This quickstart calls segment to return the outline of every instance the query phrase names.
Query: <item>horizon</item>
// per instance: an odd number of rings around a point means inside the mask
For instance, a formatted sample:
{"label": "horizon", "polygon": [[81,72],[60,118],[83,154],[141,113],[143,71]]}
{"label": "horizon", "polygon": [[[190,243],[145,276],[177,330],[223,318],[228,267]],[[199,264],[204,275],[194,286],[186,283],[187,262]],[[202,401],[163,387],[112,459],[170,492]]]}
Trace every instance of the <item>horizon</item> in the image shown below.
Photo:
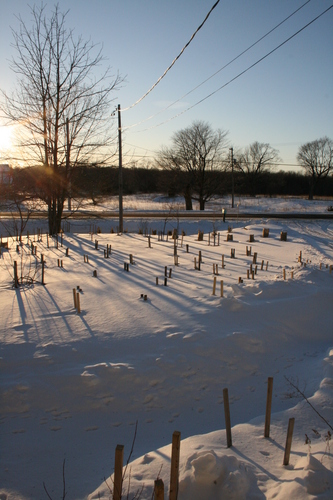
{"label": "horizon", "polygon": [[[69,9],[66,25],[68,29],[74,28],[74,33],[103,46],[103,52],[114,72],[126,78],[124,84],[114,96],[114,105],[121,104],[122,114],[124,167],[129,160],[148,163],[162,146],[169,146],[173,134],[199,120],[210,123],[213,129],[229,130],[228,138],[233,148],[244,148],[255,141],[266,143],[278,150],[282,161],[278,169],[299,171],[296,160],[298,149],[302,144],[327,136],[333,137],[332,108],[332,96],[333,66],[328,64],[333,40],[331,28],[333,9],[330,10],[278,49],[277,48],[328,8],[329,2],[299,1],[292,6],[286,0],[274,5],[258,0],[250,5],[243,0],[219,3],[176,63],[156,87],[139,103],[132,107],[158,80],[206,17],[214,2],[184,1],[158,5],[151,0],[139,3],[131,1],[106,3],[100,0],[91,5],[87,0],[59,0],[59,6],[61,13]],[[29,26],[29,9],[25,0],[15,0],[2,6],[3,13],[0,26],[0,63],[2,70],[1,89],[10,93],[16,88],[15,74],[10,70],[9,60],[14,56],[10,26],[16,31],[19,26],[16,16],[21,15]],[[301,9],[249,51],[249,47],[297,10]],[[0,152],[11,139],[0,133]],[[115,118],[114,131],[116,141],[117,127]],[[54,7],[51,3],[47,5],[48,12]],[[0,164],[7,160],[0,157]]]}

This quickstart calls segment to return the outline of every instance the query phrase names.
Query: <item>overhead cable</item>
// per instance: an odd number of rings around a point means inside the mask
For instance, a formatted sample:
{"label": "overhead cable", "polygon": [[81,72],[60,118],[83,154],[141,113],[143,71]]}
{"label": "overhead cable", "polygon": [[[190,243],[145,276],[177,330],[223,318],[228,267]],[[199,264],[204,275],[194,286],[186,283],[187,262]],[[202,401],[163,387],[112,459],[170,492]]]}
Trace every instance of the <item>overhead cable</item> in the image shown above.
{"label": "overhead cable", "polygon": [[139,131],[137,132],[142,132],[153,129],[165,124],[182,115],[191,109],[200,104],[236,80],[265,59],[275,52],[284,45],[308,27],[325,14],[331,9],[333,8],[333,3],[332,5],[300,29],[288,38],[255,62],[249,66],[244,70],[234,77],[220,87],[203,98],[176,115],[158,124],[148,128]]}
{"label": "overhead cable", "polygon": [[125,108],[121,111],[125,111],[132,108],[142,101],[160,82],[181,56],[185,50],[189,45],[192,41],[198,32],[203,26],[207,20],[211,13],[216,7],[218,4],[220,0],[217,0],[216,2],[210,10],[203,21],[200,25],[192,35],[190,39],[185,45],[180,52],[172,62],[170,65],[158,79],[155,83],[143,96],[130,106],[126,108]]}
{"label": "overhead cable", "polygon": [[158,112],[141,121],[134,124],[126,127],[126,129],[132,128],[148,121],[157,116],[176,104],[196,90],[206,83],[246,53],[251,49],[274,31],[304,7],[312,0],[307,0],[307,1],[283,20],[270,30],[264,35],[260,37],[257,41],[253,43],[239,54],[210,76],[200,83],[195,87],[173,102]]}

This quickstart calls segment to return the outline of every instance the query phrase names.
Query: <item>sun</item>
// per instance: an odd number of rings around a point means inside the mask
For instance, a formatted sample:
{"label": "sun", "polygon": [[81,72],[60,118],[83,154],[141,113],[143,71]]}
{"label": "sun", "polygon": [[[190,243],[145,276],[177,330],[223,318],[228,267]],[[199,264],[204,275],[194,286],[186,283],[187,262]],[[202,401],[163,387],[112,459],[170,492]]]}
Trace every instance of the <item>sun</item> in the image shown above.
{"label": "sun", "polygon": [[7,126],[0,126],[0,151],[5,151],[10,150],[13,145],[13,141],[12,143],[13,137],[13,127]]}

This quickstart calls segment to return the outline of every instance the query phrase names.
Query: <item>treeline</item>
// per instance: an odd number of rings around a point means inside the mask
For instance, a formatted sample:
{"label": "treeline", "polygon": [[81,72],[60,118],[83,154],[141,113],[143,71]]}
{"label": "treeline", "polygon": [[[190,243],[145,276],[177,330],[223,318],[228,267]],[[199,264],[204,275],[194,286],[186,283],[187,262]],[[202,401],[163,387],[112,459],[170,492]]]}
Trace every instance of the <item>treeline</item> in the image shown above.
{"label": "treeline", "polygon": [[[234,193],[240,195],[262,195],[273,196],[277,195],[294,196],[308,196],[309,192],[310,177],[301,173],[280,171],[278,172],[265,172],[257,176],[253,186],[253,179],[239,172],[234,172]],[[123,168],[123,193],[127,195],[141,193],[162,193],[174,196],[183,194],[183,188],[186,183],[187,175],[184,171],[176,174],[172,171],[168,170],[137,168]],[[86,196],[93,199],[102,195],[118,195],[119,184],[118,167],[79,167],[72,171],[72,186],[78,195]],[[206,172],[208,182],[215,187],[213,194],[218,195],[230,194],[232,190],[232,173],[225,171]],[[328,176],[319,182],[316,195],[328,197],[333,195],[333,176]]]}
{"label": "treeline", "polygon": [[[234,172],[234,195],[299,196],[308,196],[309,192],[310,177],[301,173],[281,171],[277,172],[263,172],[254,179],[240,172]],[[128,195],[140,193],[162,193],[170,196],[183,195],[187,179],[187,172],[175,172],[168,170],[140,168],[123,168],[123,194]],[[119,191],[119,173],[117,167],[80,166],[73,169],[70,177],[71,197],[86,197],[96,201],[102,196],[117,195]],[[55,183],[54,175],[48,177],[41,167],[32,168],[12,169],[12,184],[1,186],[1,198],[13,198],[18,194],[22,197],[23,191],[25,196],[43,198],[43,194],[48,191],[49,186]],[[232,173],[227,171],[207,171],[206,176],[206,181],[210,186],[212,195],[226,195],[232,193]],[[322,179],[317,188],[316,196],[333,197],[333,175]]]}

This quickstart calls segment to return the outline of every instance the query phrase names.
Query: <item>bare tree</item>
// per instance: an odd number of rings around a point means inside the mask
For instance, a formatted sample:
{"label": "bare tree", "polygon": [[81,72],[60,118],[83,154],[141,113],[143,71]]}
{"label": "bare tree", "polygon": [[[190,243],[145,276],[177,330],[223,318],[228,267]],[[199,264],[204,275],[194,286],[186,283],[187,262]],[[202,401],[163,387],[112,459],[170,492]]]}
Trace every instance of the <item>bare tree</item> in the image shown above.
{"label": "bare tree", "polygon": [[220,130],[214,131],[208,123],[201,121],[196,121],[189,127],[181,130],[175,133],[172,138],[173,145],[169,148],[165,148],[160,151],[158,155],[157,162],[159,166],[170,169],[179,174],[186,173],[182,177],[183,181],[182,188],[186,203],[186,209],[192,209],[192,199],[199,201],[200,210],[204,210],[205,204],[211,197],[214,193],[216,188],[213,172],[222,168],[222,156],[224,151],[227,147],[227,132]]}
{"label": "bare tree", "polygon": [[333,141],[327,137],[322,138],[302,145],[299,149],[297,159],[309,177],[309,200],[312,200],[316,190],[317,186],[321,179],[329,175],[333,170]]}
{"label": "bare tree", "polygon": [[244,174],[249,185],[250,193],[255,197],[257,193],[257,181],[260,175],[271,170],[276,162],[280,161],[278,150],[273,148],[267,143],[260,143],[256,141],[249,145],[240,156],[236,164],[236,168]]}
{"label": "bare tree", "polygon": [[54,234],[60,231],[64,204],[70,185],[70,171],[75,165],[95,161],[108,161],[112,153],[110,148],[114,142],[110,134],[110,117],[111,93],[121,82],[119,75],[115,77],[110,74],[110,67],[100,76],[96,76],[97,69],[105,63],[102,53],[90,40],[84,41],[82,37],[74,38],[74,31],[66,28],[66,13],[61,13],[57,4],[48,19],[44,5],[31,8],[32,20],[32,28],[19,16],[20,27],[18,31],[13,30],[14,44],[17,54],[10,65],[17,76],[17,89],[11,96],[2,91],[4,100],[1,108],[8,121],[20,125],[21,135],[19,139],[20,157],[29,165],[41,165],[39,185],[41,194],[48,207],[49,233]]}

